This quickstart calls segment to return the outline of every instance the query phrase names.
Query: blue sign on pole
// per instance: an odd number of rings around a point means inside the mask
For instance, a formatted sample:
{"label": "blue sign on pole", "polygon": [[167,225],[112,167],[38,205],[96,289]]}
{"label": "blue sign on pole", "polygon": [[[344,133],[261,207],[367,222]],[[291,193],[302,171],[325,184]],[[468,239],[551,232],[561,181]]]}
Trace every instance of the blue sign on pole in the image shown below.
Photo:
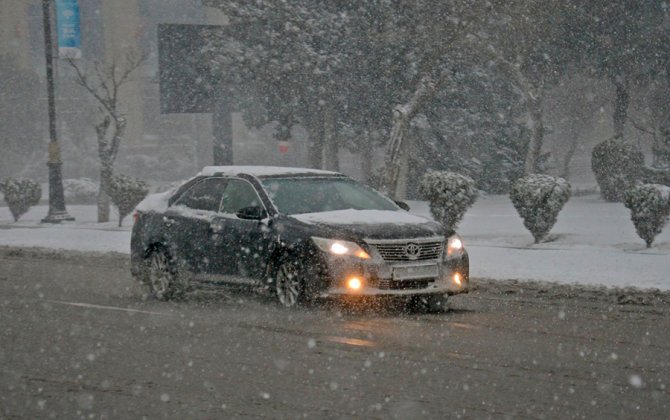
{"label": "blue sign on pole", "polygon": [[80,24],[80,18],[78,0],[56,0],[56,17],[59,55],[62,57],[81,58],[80,41],[81,43]]}

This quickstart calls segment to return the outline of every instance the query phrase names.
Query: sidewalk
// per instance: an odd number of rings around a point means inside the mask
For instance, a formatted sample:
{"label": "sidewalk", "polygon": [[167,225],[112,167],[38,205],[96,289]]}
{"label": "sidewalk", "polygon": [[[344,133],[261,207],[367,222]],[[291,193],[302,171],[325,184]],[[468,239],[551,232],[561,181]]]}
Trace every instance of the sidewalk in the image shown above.
{"label": "sidewalk", "polygon": [[0,207],[0,245],[31,247],[40,247],[81,251],[129,253],[130,233],[133,221],[132,216],[125,217],[123,228],[118,228],[118,222],[117,215],[112,210],[112,218],[110,222],[101,224],[97,223],[97,209],[95,205],[73,205],[67,207],[68,213],[76,218],[75,222],[65,222],[61,224],[44,224],[39,222],[48,214],[48,207],[41,205],[31,208],[17,223],[11,222],[13,219],[7,207]]}

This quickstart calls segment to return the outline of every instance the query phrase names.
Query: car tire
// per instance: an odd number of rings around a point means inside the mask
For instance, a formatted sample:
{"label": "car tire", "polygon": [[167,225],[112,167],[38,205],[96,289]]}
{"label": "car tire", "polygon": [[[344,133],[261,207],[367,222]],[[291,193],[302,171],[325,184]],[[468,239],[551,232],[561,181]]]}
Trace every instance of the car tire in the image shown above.
{"label": "car tire", "polygon": [[430,295],[427,300],[427,311],[430,313],[440,313],[448,311],[448,295],[444,294],[438,294],[436,295]]}
{"label": "car tire", "polygon": [[280,305],[289,308],[296,307],[303,304],[307,301],[305,284],[304,271],[301,263],[293,259],[284,259],[278,264],[274,278],[274,288],[275,294]]}
{"label": "car tire", "polygon": [[448,311],[448,295],[444,294],[434,294],[430,295],[414,296],[409,299],[408,303],[410,311],[418,311],[428,313],[440,313]]}
{"label": "car tire", "polygon": [[182,298],[187,288],[187,283],[184,278],[180,274],[174,259],[166,250],[159,248],[152,251],[147,260],[147,283],[151,296],[159,300],[165,301],[169,300]]}

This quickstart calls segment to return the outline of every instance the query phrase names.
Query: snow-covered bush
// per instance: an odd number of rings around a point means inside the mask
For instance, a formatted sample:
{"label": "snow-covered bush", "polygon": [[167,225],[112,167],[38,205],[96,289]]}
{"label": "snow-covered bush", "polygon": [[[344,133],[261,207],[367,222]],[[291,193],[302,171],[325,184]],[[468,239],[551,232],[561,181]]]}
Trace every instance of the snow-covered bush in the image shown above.
{"label": "snow-covered bush", "polygon": [[626,192],[624,204],[631,212],[631,218],[638,234],[645,242],[647,247],[651,247],[655,236],[661,232],[670,214],[670,187],[657,184],[641,184]]}
{"label": "snow-covered bush", "polygon": [[455,229],[458,224],[467,210],[475,201],[477,197],[477,193],[474,180],[464,175],[452,172],[436,171],[428,171],[421,179],[419,187],[419,192],[423,198],[429,201],[430,210],[434,218],[442,223],[447,229]]}
{"label": "snow-covered bush", "polygon": [[623,201],[626,191],[633,187],[642,176],[644,165],[644,155],[632,144],[613,139],[609,139],[595,146],[592,153],[591,165],[602,195],[606,200],[618,202]]}
{"label": "snow-covered bush", "polygon": [[96,202],[98,193],[98,184],[88,178],[78,178],[76,179],[65,179],[63,182],[64,195],[67,203],[86,204],[92,204]]}
{"label": "snow-covered bush", "polygon": [[556,222],[558,214],[570,197],[571,193],[570,184],[563,178],[540,174],[534,174],[521,178],[515,182],[510,193],[511,201],[524,222],[524,226],[532,233],[536,244],[543,240]]}
{"label": "snow-covered bush", "polygon": [[121,227],[123,219],[146,197],[149,191],[148,185],[143,181],[121,174],[112,176],[110,182],[109,191],[109,195],[113,203],[117,207],[119,214],[119,227]]}
{"label": "snow-covered bush", "polygon": [[40,184],[30,179],[24,178],[7,178],[0,183],[0,191],[2,191],[6,202],[15,221],[18,221],[20,217],[24,214],[33,206],[38,204],[41,198],[42,193]]}

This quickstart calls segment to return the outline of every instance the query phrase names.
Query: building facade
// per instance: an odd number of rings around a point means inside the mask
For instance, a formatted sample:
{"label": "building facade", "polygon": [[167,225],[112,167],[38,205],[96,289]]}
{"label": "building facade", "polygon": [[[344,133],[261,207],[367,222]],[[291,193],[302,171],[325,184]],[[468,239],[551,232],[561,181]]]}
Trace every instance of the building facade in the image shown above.
{"label": "building facade", "polygon": [[[127,116],[128,124],[117,162],[117,170],[148,179],[179,179],[210,163],[212,158],[212,114],[161,114],[159,99],[157,26],[161,23],[173,23],[225,25],[228,21],[220,11],[202,5],[201,1],[165,0],[79,0],[82,58],[76,62],[82,69],[91,71],[95,62],[104,68],[114,61],[121,61],[128,50],[144,54],[147,58],[144,64],[123,87],[120,93],[121,107]],[[88,92],[75,83],[74,72],[64,60],[55,59],[57,129],[62,148],[63,170],[65,177],[97,177],[97,157],[95,127],[100,118],[98,107]],[[11,57],[23,71],[36,74],[44,85],[44,44],[41,0],[0,0],[0,57]],[[298,129],[296,144],[288,154],[280,155],[270,129],[253,131],[247,129],[238,115],[234,115],[233,122],[235,163],[276,164],[300,164],[306,151]],[[36,110],[36,115],[44,116],[44,121],[36,121],[42,127],[44,150],[48,141],[46,111]],[[45,162],[31,162],[38,177],[46,174]],[[39,103],[46,107],[46,87],[40,91]],[[54,40],[56,24],[52,23]],[[51,0],[53,15],[55,0]]]}

